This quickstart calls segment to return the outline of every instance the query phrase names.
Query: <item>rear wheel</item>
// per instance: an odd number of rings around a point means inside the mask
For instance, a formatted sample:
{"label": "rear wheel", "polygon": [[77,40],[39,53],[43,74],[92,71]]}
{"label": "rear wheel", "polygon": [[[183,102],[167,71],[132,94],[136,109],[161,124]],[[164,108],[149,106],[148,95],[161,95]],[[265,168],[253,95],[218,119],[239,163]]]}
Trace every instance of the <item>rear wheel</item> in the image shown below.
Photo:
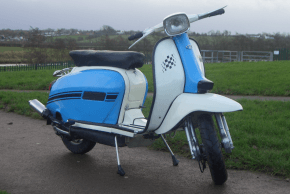
{"label": "rear wheel", "polygon": [[73,153],[76,154],[84,154],[92,150],[96,144],[96,142],[94,142],[84,139],[79,139],[71,140],[71,141],[64,137],[63,136],[62,140],[64,144],[67,148],[69,150]]}
{"label": "rear wheel", "polygon": [[207,160],[209,168],[211,173],[212,179],[216,185],[220,185],[224,183],[227,179],[228,176],[223,157],[220,144],[215,130],[214,127],[213,121],[211,116],[207,114],[206,114],[199,116],[199,128],[202,141],[204,147]]}
{"label": "rear wheel", "polygon": [[[67,148],[69,150],[73,153],[76,154],[84,154],[92,150],[96,144],[96,142],[93,142],[89,140],[83,139],[73,139],[73,140],[68,137],[68,138],[62,136],[62,138],[61,138],[64,144]],[[57,112],[56,115],[56,119],[59,119],[57,120],[62,121],[63,120],[61,114]],[[60,126],[59,126],[60,128],[62,127]]]}

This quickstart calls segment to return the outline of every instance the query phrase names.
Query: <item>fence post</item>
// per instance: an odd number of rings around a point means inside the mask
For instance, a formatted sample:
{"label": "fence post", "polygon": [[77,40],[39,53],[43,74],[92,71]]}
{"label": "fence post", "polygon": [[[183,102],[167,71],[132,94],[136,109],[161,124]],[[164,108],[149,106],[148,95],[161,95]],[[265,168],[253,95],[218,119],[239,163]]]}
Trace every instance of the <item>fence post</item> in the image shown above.
{"label": "fence post", "polygon": [[213,50],[211,53],[211,63],[213,63]]}
{"label": "fence post", "polygon": [[216,57],[216,61],[214,62],[218,63],[218,59],[219,51],[217,51],[216,55],[217,53]]}
{"label": "fence post", "polygon": [[201,51],[203,52],[203,63],[205,63],[205,51]]}
{"label": "fence post", "polygon": [[243,51],[241,51],[241,60],[243,63]]}
{"label": "fence post", "polygon": [[270,61],[273,61],[273,52],[270,52]]}

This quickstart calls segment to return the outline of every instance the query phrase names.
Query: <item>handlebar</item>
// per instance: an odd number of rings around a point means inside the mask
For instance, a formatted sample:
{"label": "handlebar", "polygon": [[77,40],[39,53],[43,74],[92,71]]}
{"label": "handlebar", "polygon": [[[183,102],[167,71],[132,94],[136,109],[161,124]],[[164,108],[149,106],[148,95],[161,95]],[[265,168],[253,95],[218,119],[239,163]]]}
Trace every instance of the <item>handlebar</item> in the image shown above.
{"label": "handlebar", "polygon": [[[137,33],[128,37],[128,40],[132,40],[139,39],[133,43],[129,48],[129,49],[135,45],[137,43],[147,36],[154,32],[158,32],[164,30],[163,26],[163,22],[162,22],[151,28],[149,28],[145,30],[142,32]],[[197,21],[201,19],[218,15],[224,14],[225,12],[224,8],[226,7],[226,6],[219,9],[209,12],[201,14],[195,14],[187,15],[188,18],[190,23]]]}
{"label": "handlebar", "polygon": [[210,12],[203,14],[198,14],[198,18],[199,20],[202,19],[209,17],[210,17],[223,14],[225,13],[225,10],[222,8],[215,11],[211,12]]}
{"label": "handlebar", "polygon": [[143,36],[143,32],[138,32],[140,33],[137,33],[128,37],[128,39],[129,41],[137,39],[142,37]]}

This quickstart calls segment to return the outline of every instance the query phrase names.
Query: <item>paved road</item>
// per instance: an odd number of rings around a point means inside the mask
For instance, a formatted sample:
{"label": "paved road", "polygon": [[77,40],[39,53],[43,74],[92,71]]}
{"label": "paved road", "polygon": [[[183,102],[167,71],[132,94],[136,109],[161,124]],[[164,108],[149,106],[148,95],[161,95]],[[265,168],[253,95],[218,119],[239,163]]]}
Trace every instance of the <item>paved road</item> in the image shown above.
{"label": "paved road", "polygon": [[290,189],[290,183],[285,180],[260,173],[254,173],[246,171],[242,171],[228,170],[229,178],[227,182],[222,186],[215,186],[210,177],[209,168],[205,173],[201,174],[196,162],[179,156],[180,163],[178,167],[173,167],[169,153],[155,151],[144,148],[120,148],[120,157],[123,169],[127,172],[124,178],[116,174],[117,166],[115,151],[114,147],[109,147],[98,144],[92,151],[84,155],[75,155],[69,152],[62,143],[59,137],[56,136],[50,126],[45,125],[45,121],[41,120],[37,120],[0,110],[0,132],[1,136],[0,145],[0,190],[5,190],[13,194],[23,193],[28,194],[51,194],[106,193],[124,193],[128,194],[133,193],[201,193],[205,194],[214,193],[226,193],[233,194],[238,193],[257,194],[288,193]]}

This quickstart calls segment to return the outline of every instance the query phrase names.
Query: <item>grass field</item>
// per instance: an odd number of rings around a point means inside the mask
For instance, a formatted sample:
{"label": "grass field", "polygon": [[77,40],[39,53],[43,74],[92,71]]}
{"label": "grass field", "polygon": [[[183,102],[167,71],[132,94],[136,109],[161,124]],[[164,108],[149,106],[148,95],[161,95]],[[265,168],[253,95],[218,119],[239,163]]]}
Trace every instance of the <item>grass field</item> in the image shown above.
{"label": "grass field", "polygon": [[53,39],[62,39],[71,38],[76,40],[80,37],[82,37],[85,41],[85,38],[88,36],[86,35],[64,35],[60,36],[54,36]]}
{"label": "grass field", "polygon": [[4,191],[0,191],[0,194],[10,194],[8,192]]}
{"label": "grass field", "polygon": [[23,51],[23,48],[21,47],[8,47],[0,46],[0,52],[11,51]]}
{"label": "grass field", "polygon": [[2,109],[8,112],[14,112],[21,115],[30,116],[34,118],[36,118],[41,119],[41,118],[37,113],[33,112],[33,111],[28,104],[28,101],[33,99],[37,99],[44,104],[46,104],[48,97],[48,93],[42,92],[29,92],[25,93],[11,92],[6,92],[0,91],[0,109]]}
{"label": "grass field", "polygon": [[[19,47],[0,47],[0,64],[14,64],[21,63],[25,64],[28,63],[27,54],[29,54],[29,51],[23,48]],[[39,49],[37,50],[38,54],[41,53],[46,57],[45,61],[48,62],[68,61],[72,59],[69,55],[69,51],[71,50],[66,49],[61,51],[57,49],[47,48],[43,49]],[[33,54],[33,61],[35,61],[37,57]]]}
{"label": "grass field", "polygon": [[[290,143],[289,139],[290,135],[290,111],[290,102],[266,101],[261,101],[239,100],[245,110],[241,112],[229,113],[225,113],[235,147],[232,154],[224,154],[227,168],[236,169],[243,169],[264,172],[274,175],[279,175],[289,177],[290,175],[290,149],[289,151]],[[174,152],[184,156],[190,158],[190,154],[186,148],[188,147],[185,134],[183,131],[177,133],[175,139],[167,138],[170,145],[173,151]],[[154,149],[166,151],[166,148],[160,139],[151,146]]]}
{"label": "grass field", "polygon": [[[274,61],[272,62],[243,62],[221,63],[205,64],[206,73],[206,77],[214,82],[214,87],[211,92],[220,94],[239,95],[251,95],[274,96],[290,96],[290,61]],[[8,72],[0,72],[0,89],[21,89],[38,90],[47,89],[48,85],[53,79],[52,74],[54,70],[41,70],[37,71],[30,71]],[[145,75],[149,84],[149,93],[154,91],[153,83],[152,66],[150,65],[145,65],[140,69]]]}
{"label": "grass field", "polygon": [[215,85],[212,92],[217,93],[225,94],[246,95],[253,95],[276,96],[290,96],[290,61],[275,61],[271,62],[238,62],[230,63],[208,64],[205,65],[207,78],[213,81]]}
{"label": "grass field", "polygon": [[[227,168],[236,169],[245,169],[270,173],[273,175],[280,175],[286,177],[290,177],[290,143],[289,139],[290,135],[290,102],[270,101],[261,101],[239,100],[243,107],[244,111],[225,114],[231,133],[235,148],[232,154],[225,154],[225,159]],[[37,98],[39,100],[45,105],[49,94],[42,92],[19,93],[15,92],[1,92],[0,94],[0,109],[11,112],[15,112],[22,115],[30,116],[34,118],[41,118],[38,114],[32,111],[28,104],[28,100]],[[172,149],[175,153],[186,157],[190,157],[185,133],[181,131],[176,134],[175,139],[167,138]],[[167,151],[161,139],[158,139],[151,148],[158,150]],[[152,97],[148,97],[145,104],[146,108],[143,109],[144,116],[148,117],[150,108],[152,101]]]}
{"label": "grass field", "polygon": [[5,72],[0,72],[0,89],[11,89],[32,90],[47,90],[51,81],[55,80],[56,79],[52,75],[55,70],[39,70],[35,71],[31,70],[33,71],[25,71]]}

